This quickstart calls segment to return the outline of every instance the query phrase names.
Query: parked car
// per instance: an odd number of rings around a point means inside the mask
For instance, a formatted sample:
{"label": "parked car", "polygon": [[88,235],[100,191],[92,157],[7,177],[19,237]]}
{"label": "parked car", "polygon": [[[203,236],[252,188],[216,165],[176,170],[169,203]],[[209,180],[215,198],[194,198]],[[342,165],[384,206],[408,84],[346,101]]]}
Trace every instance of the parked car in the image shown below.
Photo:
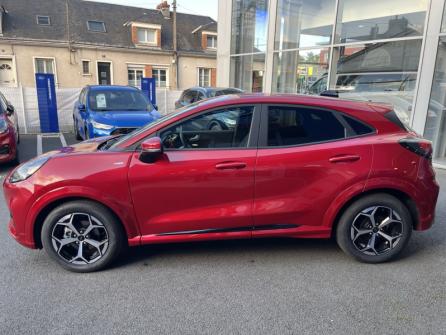
{"label": "parked car", "polygon": [[18,163],[18,144],[20,140],[19,135],[19,129],[17,116],[15,112],[14,106],[10,104],[2,93],[0,93],[0,163],[13,162]]}
{"label": "parked car", "polygon": [[[265,237],[328,238],[335,236],[339,245],[346,253],[363,262],[377,263],[395,259],[407,245],[413,230],[428,230],[433,223],[439,189],[431,162],[432,144],[405,127],[390,108],[382,105],[311,96],[239,95],[210,99],[167,116],[130,134],[96,139],[39,156],[15,169],[5,178],[4,187],[5,199],[11,213],[9,231],[18,242],[29,248],[44,248],[50,257],[66,269],[79,272],[99,270],[110,264],[126,246],[136,246],[141,244]],[[236,124],[229,129],[209,129],[203,119],[220,119],[220,114],[232,113]]]}
{"label": "parked car", "polygon": [[175,107],[178,109],[187,106],[191,104],[205,99],[214,97],[219,96],[233,94],[239,94],[244,92],[240,89],[234,88],[226,88],[204,87],[195,87],[185,90],[180,97],[175,103]]}
{"label": "parked car", "polygon": [[96,86],[87,86],[81,92],[78,101],[76,101],[73,112],[74,131],[77,139],[82,140],[103,136],[126,134],[132,131],[156,120],[161,116],[156,107],[152,105],[148,98],[138,88],[126,86],[109,86],[100,85]]}

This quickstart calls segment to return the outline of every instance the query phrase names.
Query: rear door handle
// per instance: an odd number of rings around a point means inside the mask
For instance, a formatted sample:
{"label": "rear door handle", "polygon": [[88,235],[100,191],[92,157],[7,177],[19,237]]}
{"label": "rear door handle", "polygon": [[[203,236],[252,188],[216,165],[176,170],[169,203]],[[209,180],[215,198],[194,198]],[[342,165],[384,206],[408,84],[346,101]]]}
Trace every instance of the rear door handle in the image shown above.
{"label": "rear door handle", "polygon": [[235,169],[242,169],[246,167],[247,165],[246,163],[242,162],[224,162],[216,164],[215,168],[220,170]]}
{"label": "rear door handle", "polygon": [[338,155],[340,156],[335,156],[330,158],[329,161],[332,163],[345,163],[358,161],[360,158],[360,156],[356,155]]}

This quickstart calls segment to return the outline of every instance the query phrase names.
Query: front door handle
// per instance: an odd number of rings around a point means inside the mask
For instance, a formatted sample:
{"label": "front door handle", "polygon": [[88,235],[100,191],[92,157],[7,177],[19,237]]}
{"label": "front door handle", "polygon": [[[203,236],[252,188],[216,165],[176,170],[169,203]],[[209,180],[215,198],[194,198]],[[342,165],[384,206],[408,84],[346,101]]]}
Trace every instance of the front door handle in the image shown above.
{"label": "front door handle", "polygon": [[340,156],[335,156],[330,158],[329,161],[332,163],[346,163],[358,161],[360,158],[360,156],[358,155],[338,155]]}
{"label": "front door handle", "polygon": [[241,169],[246,168],[247,164],[243,162],[224,162],[216,164],[215,168],[220,170],[235,169]]}

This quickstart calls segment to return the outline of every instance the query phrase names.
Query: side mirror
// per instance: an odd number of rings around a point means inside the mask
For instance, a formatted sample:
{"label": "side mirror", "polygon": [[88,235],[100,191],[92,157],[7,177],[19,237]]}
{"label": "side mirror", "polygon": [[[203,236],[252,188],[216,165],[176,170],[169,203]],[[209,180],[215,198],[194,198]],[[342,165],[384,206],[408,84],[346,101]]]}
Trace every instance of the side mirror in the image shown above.
{"label": "side mirror", "polygon": [[159,108],[157,104],[153,104],[154,109],[157,111],[159,110]]}
{"label": "side mirror", "polygon": [[15,110],[14,106],[13,106],[9,104],[8,103],[6,111],[8,115],[10,115],[14,114]]}
{"label": "side mirror", "polygon": [[86,108],[87,107],[83,104],[79,104],[78,106],[78,110],[81,112],[85,112]]}
{"label": "side mirror", "polygon": [[140,159],[142,162],[149,163],[154,163],[157,157],[161,155],[163,152],[163,148],[161,140],[159,137],[153,137],[143,141],[141,144],[141,148]]}

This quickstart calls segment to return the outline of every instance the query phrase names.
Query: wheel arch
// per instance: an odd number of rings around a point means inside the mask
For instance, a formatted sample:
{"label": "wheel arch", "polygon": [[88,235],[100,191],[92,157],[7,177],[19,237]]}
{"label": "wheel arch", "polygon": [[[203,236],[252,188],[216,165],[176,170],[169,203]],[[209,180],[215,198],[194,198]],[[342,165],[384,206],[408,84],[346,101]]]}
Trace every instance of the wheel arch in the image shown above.
{"label": "wheel arch", "polygon": [[[40,249],[42,248],[41,233],[43,225],[45,219],[51,211],[65,203],[77,201],[87,201],[95,203],[107,208],[110,212],[116,219],[119,223],[121,227],[128,237],[128,232],[123,222],[117,213],[109,206],[97,200],[86,197],[76,196],[70,196],[68,197],[60,198],[52,201],[45,205],[39,212],[36,217],[34,221],[33,228],[33,233],[34,243],[36,248]],[[128,239],[126,236],[126,241]]]}
{"label": "wheel arch", "polygon": [[420,219],[419,212],[417,207],[414,201],[406,192],[393,188],[378,188],[365,191],[354,196],[346,201],[337,212],[332,223],[331,237],[333,238],[335,236],[337,227],[340,219],[342,215],[345,211],[351,204],[364,197],[370,195],[374,194],[383,193],[391,195],[402,201],[409,211],[412,219],[413,229],[417,229],[418,223]]}

